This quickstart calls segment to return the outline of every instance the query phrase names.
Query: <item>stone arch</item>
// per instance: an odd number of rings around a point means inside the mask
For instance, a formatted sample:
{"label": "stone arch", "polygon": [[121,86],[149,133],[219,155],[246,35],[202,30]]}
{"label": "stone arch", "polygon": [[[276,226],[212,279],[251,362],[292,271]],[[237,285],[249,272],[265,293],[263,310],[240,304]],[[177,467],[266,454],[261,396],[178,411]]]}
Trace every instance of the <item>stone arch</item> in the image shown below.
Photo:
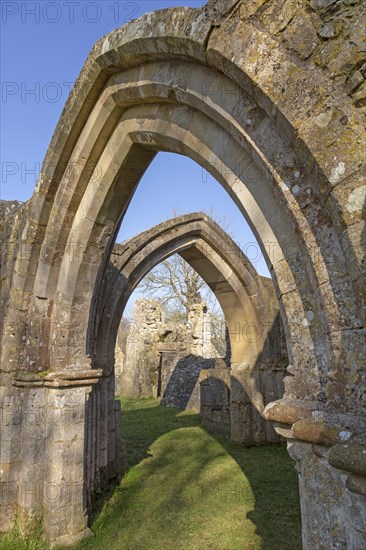
{"label": "stone arch", "polygon": [[[34,393],[40,387],[51,403],[62,403],[61,388],[69,387],[88,426],[96,408],[84,389],[106,385],[97,363],[92,365],[86,324],[93,290],[100,285],[116,234],[137,183],[158,150],[177,152],[192,157],[220,181],[248,220],[266,256],[280,304],[290,358],[284,401],[270,407],[268,415],[290,426],[315,411],[324,419],[336,412],[338,425],[356,426],[364,403],[365,319],[362,205],[365,133],[358,120],[364,100],[352,91],[352,73],[362,61],[359,55],[355,66],[342,57],[346,48],[328,66],[322,61],[325,50],[304,53],[272,22],[273,4],[233,2],[223,9],[221,1],[199,10],[183,8],[148,14],[101,39],[92,49],[56,128],[33,197],[5,222],[9,246],[4,252],[7,277],[3,286],[2,364],[5,371],[5,391],[13,383]],[[74,464],[78,491],[76,511],[70,512],[66,530],[70,537],[83,531],[85,502],[97,480],[83,477],[84,458]],[[313,20],[294,3],[283,2],[280,21],[305,20],[304,26],[319,25],[326,16],[317,6]],[[312,535],[312,525],[304,526],[304,547],[314,547],[330,531],[319,522],[319,534]],[[52,524],[54,503],[47,503],[45,524],[50,540],[60,540],[61,526]],[[97,469],[99,478],[105,476],[106,465],[113,462],[106,450],[106,435],[100,427],[101,462]],[[27,469],[28,452],[23,448],[19,481],[35,475],[36,467]],[[359,21],[365,7],[347,7],[351,21]],[[314,443],[314,432],[298,429],[297,437]],[[337,483],[344,488],[348,504],[357,499],[337,476]],[[89,437],[86,451],[79,449],[80,456],[93,460]],[[50,460],[56,454],[50,437],[45,451]],[[298,450],[296,460],[316,460]],[[11,398],[23,403],[19,392],[14,389]],[[16,500],[14,496],[9,517],[15,516]],[[106,403],[109,417],[113,417],[113,403]],[[331,463],[345,467],[346,461],[339,458]],[[314,503],[309,495],[304,505],[305,509]],[[40,370],[47,374],[41,381],[36,373]],[[32,400],[24,399],[24,407],[30,406]],[[68,506],[66,498],[57,505]],[[356,527],[349,530],[356,538]],[[347,421],[338,414],[347,413]]]}
{"label": "stone arch", "polygon": [[[231,353],[231,376],[234,382],[231,386],[231,399],[233,412],[232,437],[240,442],[277,441],[278,437],[268,429],[258,416],[263,414],[268,395],[272,395],[272,401],[283,396],[282,382],[283,370],[287,365],[283,347],[279,307],[272,284],[268,278],[259,276],[242,251],[232,240],[206,213],[194,213],[173,218],[154,227],[119,245],[115,245],[101,285],[99,296],[93,302],[93,310],[90,315],[92,336],[91,350],[96,363],[108,377],[113,371],[115,346],[119,324],[126,304],[131,294],[144,276],[156,265],[173,254],[179,253],[205,281],[214,293],[222,308],[229,334]],[[248,426],[248,415],[252,418],[252,426]],[[248,398],[254,409],[247,405]]]}
{"label": "stone arch", "polygon": [[[321,206],[321,196],[328,188],[319,161],[305,164],[304,151],[297,155],[290,145],[285,132],[257,102],[261,129],[271,134],[273,147],[259,135],[251,135],[243,118],[246,104],[254,105],[247,86],[239,86],[233,76],[227,77],[221,64],[218,72],[211,49],[206,51],[202,33],[207,36],[208,30],[202,12],[183,10],[175,12],[174,36],[164,57],[159,50],[165,41],[162,21],[157,37],[150,37],[151,15],[125,27],[123,33],[116,32],[96,45],[73,92],[57,129],[34,196],[30,202],[31,220],[41,216],[44,223],[37,230],[44,235],[34,285],[34,294],[49,301],[52,312],[52,326],[73,326],[70,309],[82,300],[86,279],[92,287],[99,265],[111,245],[121,213],[128,203],[133,189],[157,150],[170,150],[187,154],[202,164],[220,180],[245,214],[265,252],[268,245],[272,248],[268,263],[273,275],[282,308],[292,367],[292,382],[299,374],[303,390],[307,379],[307,396],[324,402],[327,393],[335,392],[340,341],[339,323],[348,329],[361,327],[360,314],[350,310],[339,296],[339,274],[347,270],[331,217],[334,212]],[[65,337],[60,330],[50,345],[50,369],[62,369],[62,364],[89,365],[89,359],[85,353],[74,362],[76,345],[69,341],[69,353],[63,354]],[[179,28],[190,25],[201,30],[198,36],[181,37]],[[294,166],[290,170],[274,164],[272,159],[276,156]],[[329,255],[327,246],[330,237],[339,254]],[[221,94],[204,93],[207,83],[220,90]],[[37,361],[37,350],[27,349],[28,361]],[[227,102],[221,91],[229,89],[235,100]],[[138,31],[140,38],[130,44],[129,36]],[[112,205],[116,197],[126,205],[117,208]],[[340,317],[334,331],[331,325],[336,314]],[[135,46],[147,50],[140,56],[134,51]],[[292,192],[286,176],[296,182]],[[213,135],[218,143],[204,145]],[[291,383],[294,397],[304,397],[296,394],[296,384]],[[300,354],[306,340],[307,354]],[[180,85],[182,81],[192,83],[184,88]],[[33,308],[37,311],[39,304],[36,298]],[[86,90],[92,86],[90,93],[85,99]],[[87,254],[93,256],[87,266]],[[318,231],[327,233],[323,239]],[[49,215],[53,222],[47,225]]]}
{"label": "stone arch", "polygon": [[175,253],[180,254],[203,279],[215,295],[223,310],[231,339],[232,362],[254,366],[261,355],[266,338],[272,327],[278,321],[279,307],[274,291],[267,278],[259,276],[242,251],[222,229],[205,213],[194,213],[184,215],[171,219],[156,226],[119,245],[115,245],[107,268],[99,297],[95,301],[93,307],[96,317],[91,313],[91,319],[95,319],[93,350],[101,356],[95,360],[99,366],[103,364],[103,357],[107,358],[107,367],[112,364],[117,331],[126,303],[138,284],[154,266]]}

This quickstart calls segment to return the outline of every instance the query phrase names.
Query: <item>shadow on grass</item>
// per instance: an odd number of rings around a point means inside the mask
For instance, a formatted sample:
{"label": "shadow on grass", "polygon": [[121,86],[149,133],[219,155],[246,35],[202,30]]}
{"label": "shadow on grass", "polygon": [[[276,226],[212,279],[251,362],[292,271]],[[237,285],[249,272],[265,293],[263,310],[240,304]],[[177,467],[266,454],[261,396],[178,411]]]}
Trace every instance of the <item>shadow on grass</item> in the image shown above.
{"label": "shadow on grass", "polygon": [[[294,466],[284,447],[278,446],[243,447],[235,444],[222,437],[213,437],[202,428],[199,415],[159,405],[158,400],[144,400],[136,401],[124,399],[122,408],[124,435],[126,442],[128,466],[121,483],[102,495],[99,505],[104,502],[104,507],[97,515],[92,527],[97,536],[78,543],[73,550],[192,550],[301,550],[299,498]],[[45,550],[48,546],[34,538],[24,541],[15,532],[4,538],[0,537],[0,548],[5,550]]]}
{"label": "shadow on grass", "polygon": [[158,405],[158,400],[135,400],[123,399],[122,416],[128,468],[121,484],[93,527],[98,537],[93,541],[83,543],[81,548],[98,548],[97,542],[100,535],[105,538],[105,529],[112,530],[111,542],[102,541],[111,548],[130,550],[171,548],[215,550],[301,550],[300,534],[301,530],[297,474],[284,446],[263,446],[246,448],[235,444],[222,437],[215,437],[202,430],[200,415]]}
{"label": "shadow on grass", "polygon": [[[179,428],[192,427],[201,425],[201,420],[199,415],[193,414],[177,416],[181,411],[163,406],[159,406],[157,400],[147,399],[134,399],[122,398],[122,424],[123,434],[126,444],[126,452],[127,470],[132,468],[146,458],[150,457],[149,449],[153,443],[166,433]],[[119,485],[118,481],[112,483],[98,495],[95,503],[93,512],[89,515],[89,522],[92,523],[97,519],[105,504],[108,502]]]}

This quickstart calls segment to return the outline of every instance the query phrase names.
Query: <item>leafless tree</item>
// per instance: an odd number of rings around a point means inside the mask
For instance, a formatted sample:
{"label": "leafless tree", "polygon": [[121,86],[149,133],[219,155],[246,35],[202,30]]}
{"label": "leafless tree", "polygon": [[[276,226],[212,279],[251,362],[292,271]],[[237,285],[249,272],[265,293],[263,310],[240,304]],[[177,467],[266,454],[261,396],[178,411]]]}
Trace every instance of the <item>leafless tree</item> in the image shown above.
{"label": "leafless tree", "polygon": [[[213,340],[215,347],[219,350],[225,350],[225,321],[221,308],[212,292],[201,277],[197,273],[182,257],[177,254],[165,260],[149,272],[140,283],[138,287],[139,294],[148,298],[154,298],[159,300],[163,307],[166,321],[170,322],[183,323],[187,321],[188,313],[193,305],[204,300],[211,315]],[[219,218],[215,212],[210,211],[209,215],[230,235],[230,223],[224,218]],[[174,210],[172,216],[179,216],[180,212]]]}
{"label": "leafless tree", "polygon": [[190,265],[180,256],[176,254],[164,261],[153,269],[143,280],[139,286],[139,292],[145,296],[158,299],[163,306],[166,322],[183,323],[187,321],[188,313],[193,305],[204,300],[207,304],[211,319],[211,324],[212,342],[220,354],[225,355],[226,342],[225,339],[225,320],[221,309],[215,297],[204,281]]}
{"label": "leafless tree", "polygon": [[162,262],[148,273],[139,286],[139,291],[146,296],[159,299],[164,308],[166,315],[178,318],[183,316],[186,320],[191,307],[196,303],[199,303],[203,298],[201,292],[205,286],[205,282],[189,264],[180,256],[176,254]]}

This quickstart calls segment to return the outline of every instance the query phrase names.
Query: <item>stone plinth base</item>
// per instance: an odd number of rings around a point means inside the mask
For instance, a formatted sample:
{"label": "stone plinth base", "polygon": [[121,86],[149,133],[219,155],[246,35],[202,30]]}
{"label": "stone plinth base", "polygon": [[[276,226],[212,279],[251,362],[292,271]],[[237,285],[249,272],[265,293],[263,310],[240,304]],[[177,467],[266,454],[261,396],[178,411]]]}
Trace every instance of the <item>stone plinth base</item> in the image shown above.
{"label": "stone plinth base", "polygon": [[202,370],[200,374],[200,395],[202,423],[211,433],[230,436],[231,429],[230,408],[230,368],[216,368],[212,369]]}
{"label": "stone plinth base", "polygon": [[61,372],[48,373],[44,376],[33,373],[19,373],[11,385],[0,387],[2,428],[1,433],[0,476],[0,523],[2,532],[9,531],[16,523],[25,536],[41,525],[51,547],[71,545],[92,533],[88,528],[88,513],[92,510],[95,492],[120,475],[124,464],[123,445],[120,430],[120,406],[114,400],[114,377],[103,377],[101,369],[69,370]]}

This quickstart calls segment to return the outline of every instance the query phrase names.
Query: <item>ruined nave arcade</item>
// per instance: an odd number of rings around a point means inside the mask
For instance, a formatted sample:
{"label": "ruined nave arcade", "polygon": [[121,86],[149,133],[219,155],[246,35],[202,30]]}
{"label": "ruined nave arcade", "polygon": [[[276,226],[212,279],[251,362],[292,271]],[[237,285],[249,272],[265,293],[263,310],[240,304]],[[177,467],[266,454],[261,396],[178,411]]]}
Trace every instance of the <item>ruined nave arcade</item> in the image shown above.
{"label": "ruined nave arcade", "polygon": [[[3,407],[2,442],[3,501],[1,524],[9,530],[16,518],[25,525],[34,514],[32,503],[22,501],[22,489],[28,482],[37,483],[44,530],[52,543],[69,543],[86,533],[87,515],[94,489],[120,470],[119,411],[112,398],[113,377],[104,377],[105,368],[113,368],[95,346],[95,308],[116,235],[136,186],[159,150],[183,154],[201,164],[223,185],[251,226],[267,260],[280,309],[289,359],[283,399],[267,405],[264,415],[277,423],[299,470],[304,548],[362,548],[365,544],[365,466],[364,437],[365,373],[364,172],[365,133],[360,121],[365,106],[361,69],[364,62],[359,22],[366,11],[362,3],[332,2],[333,9],[324,9],[324,2],[291,2],[210,1],[203,9],[180,8],[147,14],[102,38],[93,48],[72,91],[55,130],[33,196],[25,205],[2,204],[2,274],[1,391]],[[346,13],[341,34],[335,35],[331,49],[323,25],[333,26],[340,16],[336,8],[340,3]],[[41,423],[29,426],[36,410],[46,411]],[[268,242],[276,244],[270,257],[266,252]],[[54,423],[55,411],[64,421]]]}

